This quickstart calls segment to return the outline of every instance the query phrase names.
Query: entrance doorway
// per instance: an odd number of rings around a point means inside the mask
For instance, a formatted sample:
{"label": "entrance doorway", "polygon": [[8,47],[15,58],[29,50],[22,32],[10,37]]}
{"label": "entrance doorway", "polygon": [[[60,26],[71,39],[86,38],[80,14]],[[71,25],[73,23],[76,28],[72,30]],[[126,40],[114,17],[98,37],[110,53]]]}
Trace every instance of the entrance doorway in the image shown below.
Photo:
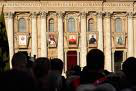
{"label": "entrance doorway", "polygon": [[123,51],[115,51],[114,56],[114,72],[116,72],[122,69],[123,56]]}
{"label": "entrance doorway", "polygon": [[76,64],[77,66],[77,51],[68,51],[67,54],[67,69],[68,71],[72,69]]}

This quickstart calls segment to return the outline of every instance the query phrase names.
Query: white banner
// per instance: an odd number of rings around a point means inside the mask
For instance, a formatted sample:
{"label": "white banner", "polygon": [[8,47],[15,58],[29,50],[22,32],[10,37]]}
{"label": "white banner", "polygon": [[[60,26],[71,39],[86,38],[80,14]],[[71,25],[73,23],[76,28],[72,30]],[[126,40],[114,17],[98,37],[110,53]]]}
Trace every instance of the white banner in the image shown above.
{"label": "white banner", "polygon": [[24,46],[28,45],[27,44],[27,36],[25,35],[19,35],[19,45]]}

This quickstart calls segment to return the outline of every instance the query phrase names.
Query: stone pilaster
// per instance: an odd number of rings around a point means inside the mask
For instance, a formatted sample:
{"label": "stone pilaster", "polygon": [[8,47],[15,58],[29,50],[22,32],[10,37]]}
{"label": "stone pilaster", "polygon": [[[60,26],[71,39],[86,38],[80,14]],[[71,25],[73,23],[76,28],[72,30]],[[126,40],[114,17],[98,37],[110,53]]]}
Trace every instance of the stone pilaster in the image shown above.
{"label": "stone pilaster", "polygon": [[[136,57],[136,46],[135,48],[136,44],[136,26],[134,26],[134,57]],[[134,25],[136,25],[136,15],[134,18]]]}
{"label": "stone pilaster", "polygon": [[13,13],[11,12],[8,13],[7,25],[7,29],[8,33],[7,31],[9,45],[9,49],[10,59],[10,68],[12,68],[12,66],[11,61],[14,54],[14,44],[13,31]]}
{"label": "stone pilaster", "polygon": [[86,24],[86,14],[87,13],[83,12],[81,14],[81,31],[80,36],[81,40],[80,47],[80,54],[81,52],[80,59],[80,66],[82,67],[86,66],[86,61],[87,47],[87,43],[86,36],[87,38],[86,33],[86,29],[87,31]]}
{"label": "stone pilaster", "polygon": [[46,30],[47,28],[46,21],[46,12],[41,12],[41,57],[47,57],[47,37],[46,34],[47,36],[46,32],[47,34]]}
{"label": "stone pilaster", "polygon": [[115,71],[114,68],[115,70],[114,66],[115,68],[114,63],[114,57],[115,51],[116,50],[112,51],[111,56],[112,56],[111,67],[111,71],[114,72]]}
{"label": "stone pilaster", "polygon": [[134,52],[134,48],[133,41],[134,43],[133,38],[134,37],[133,34],[134,34],[133,29],[133,13],[131,12],[132,13],[128,13],[128,57],[134,56],[133,50]]}
{"label": "stone pilaster", "polygon": [[105,36],[104,40],[105,46],[104,45],[105,50],[104,48],[105,58],[105,69],[109,71],[111,71],[111,49],[112,51],[111,46],[112,48],[111,41],[112,41],[111,38],[111,25],[110,14],[108,11],[105,16],[104,23],[104,38]]}
{"label": "stone pilaster", "polygon": [[60,58],[63,62],[64,60],[64,41],[63,38],[64,40],[63,34],[64,36],[63,31],[63,18],[62,20],[63,16],[63,13],[62,12],[58,12],[57,14],[58,18],[58,58]]}
{"label": "stone pilaster", "polygon": [[37,57],[37,49],[38,51],[37,47],[38,49],[37,44],[37,26],[36,22],[37,24],[36,18],[37,14],[38,13],[34,12],[32,14],[32,23],[31,21],[32,25],[32,51],[31,56],[33,57],[35,54]]}
{"label": "stone pilaster", "polygon": [[98,36],[99,34],[98,39],[98,50],[99,48],[102,52],[103,50],[103,32],[102,19],[102,12],[101,12],[97,14],[97,26]]}

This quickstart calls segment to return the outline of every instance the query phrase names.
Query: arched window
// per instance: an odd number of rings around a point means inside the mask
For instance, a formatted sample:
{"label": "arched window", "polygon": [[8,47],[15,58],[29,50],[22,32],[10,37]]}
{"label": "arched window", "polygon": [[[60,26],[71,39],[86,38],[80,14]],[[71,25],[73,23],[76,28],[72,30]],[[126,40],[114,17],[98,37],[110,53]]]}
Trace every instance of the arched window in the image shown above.
{"label": "arched window", "polygon": [[94,31],[94,19],[92,18],[91,17],[88,21],[88,32],[90,32]]}
{"label": "arched window", "polygon": [[50,19],[49,20],[49,32],[54,32],[54,19],[52,18]]}
{"label": "arched window", "polygon": [[115,21],[115,31],[118,32],[122,32],[122,22],[120,18],[117,18]]}
{"label": "arched window", "polygon": [[20,18],[19,21],[19,32],[26,32],[26,22],[24,18]]}
{"label": "arched window", "polygon": [[71,18],[68,19],[68,32],[75,32],[75,19],[71,17]]}

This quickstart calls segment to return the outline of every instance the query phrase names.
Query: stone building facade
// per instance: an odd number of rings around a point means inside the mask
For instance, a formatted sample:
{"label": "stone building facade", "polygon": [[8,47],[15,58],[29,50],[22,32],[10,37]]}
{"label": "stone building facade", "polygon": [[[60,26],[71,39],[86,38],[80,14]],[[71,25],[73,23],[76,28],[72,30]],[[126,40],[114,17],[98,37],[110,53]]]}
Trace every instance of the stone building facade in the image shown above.
{"label": "stone building facade", "polygon": [[127,57],[134,56],[136,57],[136,16],[136,3],[132,0],[114,0],[114,2],[111,0],[85,0],[75,1],[69,0],[71,1],[60,0],[48,1],[44,0],[38,1],[27,1],[23,0],[19,1],[11,1],[5,0],[7,1],[0,1],[0,6],[1,10],[4,5],[4,10],[7,30],[10,50],[10,56],[12,57],[14,53],[20,51],[24,51],[28,52],[28,54],[32,56],[36,55],[36,57],[45,57],[52,58],[57,57],[63,60],[65,65],[64,70],[69,70],[73,66],[77,64],[83,67],[86,65],[86,55],[88,51],[94,48],[97,48],[101,50],[105,53],[105,69],[111,71],[115,71],[121,69],[121,64]]}

